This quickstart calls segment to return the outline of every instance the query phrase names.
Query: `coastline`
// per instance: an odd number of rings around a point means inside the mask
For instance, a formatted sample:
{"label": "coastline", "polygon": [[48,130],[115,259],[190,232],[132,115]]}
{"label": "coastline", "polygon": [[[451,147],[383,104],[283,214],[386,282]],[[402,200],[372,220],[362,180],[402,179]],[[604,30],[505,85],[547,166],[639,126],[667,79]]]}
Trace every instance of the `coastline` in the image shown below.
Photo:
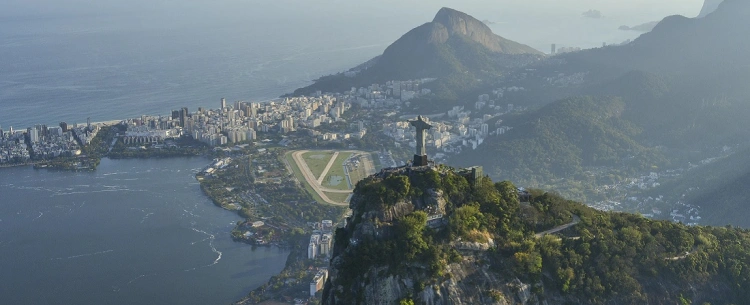
{"label": "coastline", "polygon": [[[245,292],[243,297],[234,302],[238,304],[255,304],[270,300],[280,301],[291,296],[308,299],[309,295],[299,293],[309,288],[309,282],[315,275],[313,271],[328,264],[323,259],[312,260],[308,258],[308,246],[310,235],[313,231],[309,226],[310,221],[319,222],[326,219],[333,219],[337,224],[343,217],[345,208],[317,203],[306,190],[298,185],[284,164],[286,151],[308,147],[309,143],[301,145],[297,143],[288,148],[275,142],[229,146],[223,149],[213,149],[191,139],[174,140],[177,146],[162,148],[151,147],[139,149],[129,149],[119,141],[113,141],[119,134],[118,126],[125,120],[113,120],[90,123],[104,131],[97,134],[88,145],[82,146],[83,154],[76,157],[57,157],[46,160],[38,160],[17,164],[0,164],[0,168],[31,166],[52,171],[79,171],[81,166],[86,166],[88,170],[95,171],[101,159],[166,159],[197,156],[209,157],[205,160],[205,168],[212,166],[211,158],[223,157],[228,155],[240,160],[221,170],[208,179],[197,172],[192,176],[200,185],[201,191],[214,205],[228,211],[234,211],[242,220],[237,221],[229,236],[232,241],[249,245],[254,248],[260,246],[288,251],[283,269],[269,278],[261,285]],[[256,177],[255,173],[250,173],[248,158],[261,159],[262,168],[276,170]],[[226,184],[216,185],[212,192],[206,184],[226,178]],[[258,229],[253,225],[258,222],[265,222],[263,228]],[[237,203],[250,196],[253,202]],[[242,194],[232,190],[246,188]],[[236,197],[227,199],[227,194]],[[296,134],[291,138],[303,137]],[[239,271],[243,266],[236,266]],[[247,235],[252,231],[254,235]]]}
{"label": "coastline", "polygon": [[5,164],[0,164],[0,168],[11,168],[16,167],[33,166],[37,164],[41,163],[41,161],[34,161],[36,162],[32,162],[17,164],[19,163]]}
{"label": "coastline", "polygon": [[[333,219],[336,223],[343,219],[344,208],[330,205],[319,204],[305,190],[291,180],[292,175],[284,164],[284,153],[291,148],[275,142],[280,140],[271,135],[268,143],[258,140],[258,144],[226,146],[222,149],[215,149],[190,137],[175,138],[170,145],[153,145],[130,146],[119,140],[113,140],[122,135],[124,119],[94,122],[90,124],[105,132],[98,132],[90,142],[82,146],[82,155],[71,157],[53,157],[46,160],[32,161],[19,164],[0,164],[0,168],[31,166],[52,171],[78,171],[82,165],[95,172],[101,159],[170,159],[176,157],[207,156],[206,167],[211,167],[211,158],[229,156],[246,161],[231,164],[226,170],[236,170],[228,175],[225,184],[216,185],[213,192],[206,186],[209,182],[222,180],[220,170],[208,180],[197,173],[192,176],[200,185],[202,194],[212,201],[214,205],[228,211],[233,211],[243,220],[237,221],[229,236],[232,241],[247,244],[254,248],[258,246],[272,247],[290,252],[285,258],[286,263],[283,270],[269,278],[260,286],[244,293],[245,297],[235,301],[242,304],[254,304],[251,299],[270,300],[281,300],[290,296],[308,299],[310,294],[299,294],[309,288],[309,282],[315,275],[311,270],[327,265],[327,261],[308,259],[308,241],[313,230],[309,227],[310,221],[319,222],[326,219]],[[247,166],[247,158],[261,158],[262,168],[273,170],[257,177]],[[312,144],[293,143],[295,149],[304,148]],[[265,222],[263,228],[255,228],[256,222]],[[305,137],[294,133],[291,138]],[[279,98],[260,102],[267,103]],[[255,235],[247,235],[251,230]],[[241,271],[243,266],[235,266]],[[295,287],[290,287],[289,283],[294,283]]]}
{"label": "coastline", "polygon": [[[339,222],[345,214],[344,208],[332,205],[322,204],[313,199],[311,194],[299,185],[285,164],[285,154],[296,148],[260,146],[247,147],[246,150],[215,159],[213,163],[223,162],[227,166],[214,166],[210,164],[196,176],[203,192],[216,206],[229,211],[233,211],[246,220],[238,222],[232,232],[232,240],[254,246],[273,246],[290,251],[284,270],[269,279],[266,284],[250,291],[241,299],[237,300],[236,304],[258,304],[267,300],[302,299],[310,299],[310,294],[299,293],[309,289],[309,283],[319,268],[328,264],[326,260],[308,258],[308,248],[310,237],[314,232],[309,223],[330,219]],[[264,176],[251,169],[263,168],[273,171]],[[268,180],[267,176],[280,177],[272,181]]]}

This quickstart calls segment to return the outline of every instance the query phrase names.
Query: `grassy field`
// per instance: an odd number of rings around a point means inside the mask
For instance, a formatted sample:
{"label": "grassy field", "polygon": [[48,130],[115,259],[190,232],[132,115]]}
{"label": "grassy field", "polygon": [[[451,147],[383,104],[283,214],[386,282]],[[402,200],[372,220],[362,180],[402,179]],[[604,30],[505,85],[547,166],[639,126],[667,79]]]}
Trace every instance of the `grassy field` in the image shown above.
{"label": "grassy field", "polygon": [[[346,176],[343,167],[344,162],[350,157],[352,156],[352,153],[340,153],[323,181],[323,186],[327,188],[339,190],[350,190],[349,186],[346,180]],[[341,177],[340,183],[336,185],[330,183],[334,181],[333,178],[336,177]]]}
{"label": "grassy field", "polygon": [[285,155],[286,160],[289,164],[292,169],[294,175],[297,179],[304,187],[307,192],[319,203],[323,204],[327,204],[314,190],[306,181],[300,169],[295,162],[291,152]]}
{"label": "grassy field", "polygon": [[303,154],[302,157],[305,162],[310,170],[316,178],[320,177],[326,166],[330,160],[334,153],[335,152],[329,151],[312,151]]}
{"label": "grassy field", "polygon": [[325,193],[329,198],[337,202],[345,202],[345,201],[349,196],[351,194],[332,193]]}
{"label": "grassy field", "polygon": [[[344,164],[346,160],[357,154],[362,154],[360,157],[360,163],[358,167],[349,166],[351,182],[355,184],[366,177],[367,173],[365,169],[364,162],[370,162],[374,161],[374,157],[370,154],[362,152],[340,152],[334,161],[325,178],[323,177],[321,187],[343,191],[351,191],[344,168]],[[334,151],[310,151],[301,155],[301,160],[304,164],[297,165],[292,156],[293,152],[288,153],[284,156],[286,161],[289,163],[294,175],[313,198],[320,203],[327,204],[315,191],[313,187],[306,181],[301,169],[306,165],[314,175],[320,176],[334,154]],[[344,203],[351,193],[342,193],[324,192],[324,195],[333,201]],[[372,161],[365,161],[367,159]]]}

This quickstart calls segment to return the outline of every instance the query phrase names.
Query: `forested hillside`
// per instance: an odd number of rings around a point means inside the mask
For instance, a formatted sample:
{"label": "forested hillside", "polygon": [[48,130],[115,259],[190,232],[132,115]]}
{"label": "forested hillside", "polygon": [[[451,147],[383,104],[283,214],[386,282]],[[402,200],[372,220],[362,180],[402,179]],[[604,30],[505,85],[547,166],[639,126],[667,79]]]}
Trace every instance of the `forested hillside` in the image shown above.
{"label": "forested hillside", "polygon": [[622,167],[629,171],[646,170],[652,166],[662,164],[666,161],[658,151],[640,144],[636,139],[642,132],[641,128],[629,121],[622,118],[626,105],[620,98],[583,96],[561,100],[532,113],[514,118],[508,124],[515,128],[502,136],[491,140],[477,150],[468,152],[454,158],[450,163],[466,166],[477,160],[482,160],[487,172],[496,177],[518,181],[524,185],[537,183],[547,180],[581,175],[585,166],[609,166]]}
{"label": "forested hillside", "polygon": [[[727,227],[692,227],[665,221],[652,221],[637,215],[601,212],[549,193],[532,190],[528,202],[521,203],[513,185],[508,182],[494,183],[486,177],[477,180],[446,167],[390,169],[358,183],[351,205],[353,214],[346,227],[336,231],[330,281],[326,286],[323,304],[393,304],[401,301],[419,303],[444,303],[459,300],[473,304],[518,304],[523,303],[580,304],[744,304],[750,296],[750,231]],[[547,234],[539,232],[556,227],[568,228]],[[437,223],[432,215],[443,216]]]}

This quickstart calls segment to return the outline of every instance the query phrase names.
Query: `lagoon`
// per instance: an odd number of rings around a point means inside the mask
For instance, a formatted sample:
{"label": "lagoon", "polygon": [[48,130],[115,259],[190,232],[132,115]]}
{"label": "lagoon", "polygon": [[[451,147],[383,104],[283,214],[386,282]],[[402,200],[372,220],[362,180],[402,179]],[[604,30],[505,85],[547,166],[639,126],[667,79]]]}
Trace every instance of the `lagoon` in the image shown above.
{"label": "lagoon", "polygon": [[217,208],[202,192],[193,175],[210,161],[204,158],[183,158],[136,160],[103,160],[95,172],[58,172],[21,167],[0,169],[0,258],[0,293],[5,304],[227,304],[237,300],[265,282],[283,268],[289,252],[272,247],[255,248],[231,240],[230,232],[235,222],[241,219],[236,213]]}

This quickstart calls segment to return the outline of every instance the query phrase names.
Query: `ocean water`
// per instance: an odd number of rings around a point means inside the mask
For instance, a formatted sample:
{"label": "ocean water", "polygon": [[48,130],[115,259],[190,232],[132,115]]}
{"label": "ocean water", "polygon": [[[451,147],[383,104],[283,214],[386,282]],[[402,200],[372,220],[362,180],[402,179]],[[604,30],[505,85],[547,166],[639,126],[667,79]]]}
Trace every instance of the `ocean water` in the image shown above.
{"label": "ocean water", "polygon": [[[574,0],[538,0],[533,3],[508,0],[375,1],[321,0],[308,1],[290,0],[265,1],[259,0],[136,0],[68,1],[46,0],[4,0],[0,14],[0,127],[26,128],[35,124],[80,123],[91,117],[93,121],[104,121],[138,116],[145,114],[167,115],[171,110],[186,106],[193,112],[199,107],[217,108],[222,97],[228,100],[260,101],[274,98],[308,84],[317,77],[346,70],[382,53],[387,46],[409,30],[431,20],[440,7],[449,6],[495,23],[491,27],[495,33],[547,52],[551,43],[563,46],[598,47],[602,42],[617,43],[637,37],[640,33],[616,30],[619,25],[635,25],[678,13],[697,14],[701,0],[635,1],[633,5]],[[603,17],[599,19],[582,18],[580,13],[589,9],[602,9]]]}
{"label": "ocean water", "polygon": [[[96,11],[83,13],[73,12],[28,14],[15,18],[0,18],[0,126],[22,128],[39,123],[49,124],[83,122],[89,117],[96,122],[149,114],[168,114],[170,110],[185,106],[194,112],[199,106],[217,108],[222,97],[230,100],[266,100],[294,90],[321,75],[340,71],[366,60],[380,48],[376,43],[352,43],[297,32],[281,20],[271,20],[247,4],[212,6],[207,3],[172,5],[176,11],[171,11],[166,1],[157,1],[162,5],[145,5],[138,9]],[[269,31],[267,27],[276,27],[277,31]]]}
{"label": "ocean water", "polygon": [[271,247],[254,247],[232,241],[230,235],[233,224],[241,218],[235,213],[216,208],[201,192],[193,175],[209,161],[200,157],[150,160],[103,160],[96,172],[77,173],[36,170],[29,167],[0,169],[0,290],[0,304],[229,304],[264,283],[283,268],[289,252]]}

